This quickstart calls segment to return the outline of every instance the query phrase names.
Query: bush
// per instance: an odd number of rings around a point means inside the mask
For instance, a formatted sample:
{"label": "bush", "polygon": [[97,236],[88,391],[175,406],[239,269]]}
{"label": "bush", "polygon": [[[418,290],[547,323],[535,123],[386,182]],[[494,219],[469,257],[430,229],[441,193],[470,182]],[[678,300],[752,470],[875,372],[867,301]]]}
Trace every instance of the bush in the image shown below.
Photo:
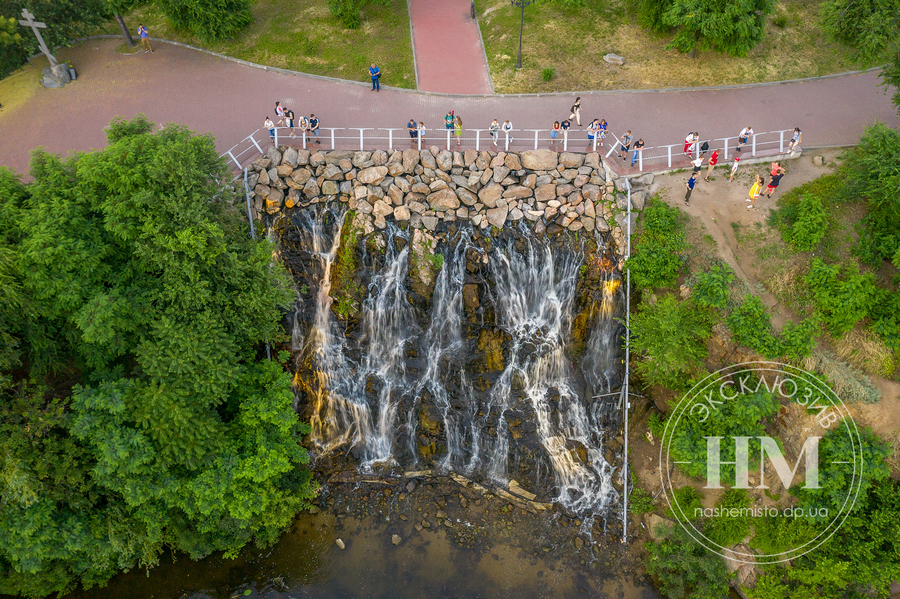
{"label": "bush", "polygon": [[546,67],[541,72],[541,76],[544,82],[548,82],[552,80],[555,75],[555,69],[552,67]]}
{"label": "bush", "polygon": [[664,13],[673,5],[673,0],[640,0],[638,4],[638,21],[644,27],[652,31],[661,32],[666,32],[672,28],[664,22]]}
{"label": "bush", "polygon": [[630,509],[634,514],[639,515],[655,511],[655,507],[653,504],[653,499],[647,491],[643,489],[635,487],[629,497],[629,503]]}
{"label": "bush", "polygon": [[870,64],[884,58],[885,51],[895,43],[900,37],[900,0],[827,0],[821,4],[821,15],[824,29],[829,33],[831,37],[856,49],[859,60]]}
{"label": "bush", "polygon": [[900,196],[897,192],[900,187],[900,133],[879,123],[867,129],[858,147],[845,154],[845,170],[849,189],[856,196],[866,198],[868,213],[861,223],[859,240],[856,252],[861,259],[874,267],[880,266],[882,260],[890,260],[900,269]]}
{"label": "bush", "polygon": [[680,255],[686,250],[684,216],[677,208],[671,208],[655,197],[649,202],[643,214],[641,231],[634,238],[634,251],[626,266],[631,270],[632,280],[638,289],[650,288],[671,285],[676,281],[682,262]]}
{"label": "bush", "polygon": [[224,39],[232,36],[254,21],[251,10],[252,0],[159,0],[159,4],[165,14],[175,28],[191,32],[205,42],[212,42]]}
{"label": "bush", "polygon": [[753,502],[746,491],[742,489],[728,489],[716,503],[716,507],[721,509],[719,514],[706,520],[704,532],[709,539],[723,547],[728,547],[741,542],[750,532],[751,517],[747,514],[740,514],[736,516],[730,516],[726,510],[748,508]]}
{"label": "bush", "polygon": [[876,294],[876,290],[873,274],[861,274],[856,266],[842,268],[837,265],[828,266],[820,258],[813,258],[808,274],[804,278],[804,282],[812,294],[816,310],[833,336],[838,337],[844,334],[866,315]]}
{"label": "bush", "polygon": [[797,187],[784,194],[777,202],[778,210],[770,212],[770,223],[779,229],[783,239],[797,251],[810,251],[815,248],[824,236],[831,220],[828,205],[846,198],[844,176],[838,173],[820,177]]}
{"label": "bush", "polygon": [[693,291],[692,298],[699,305],[704,307],[725,308],[729,295],[729,286],[734,279],[734,271],[725,263],[712,266],[709,270],[698,275]]}
{"label": "bush", "polygon": [[679,302],[673,295],[664,295],[654,306],[643,303],[632,318],[632,340],[634,351],[643,354],[644,359],[635,364],[635,370],[651,385],[661,385],[671,388],[675,387],[683,376],[701,365],[701,361],[707,354],[705,340],[712,334],[708,315],[690,302]]}
{"label": "bush", "polygon": [[814,343],[813,335],[818,322],[815,318],[808,319],[799,324],[788,323],[780,335],[775,335],[772,329],[769,317],[761,300],[756,296],[748,295],[737,309],[727,317],[726,323],[736,342],[752,350],[769,359],[781,358],[785,356],[794,360],[799,360],[809,355]]}
{"label": "bush", "polygon": [[824,203],[820,197],[811,194],[801,197],[798,208],[798,217],[788,235],[787,240],[796,251],[812,251],[819,243],[826,233],[829,216]]}
{"label": "bush", "polygon": [[649,573],[658,578],[660,591],[667,597],[674,599],[721,599],[728,596],[729,582],[729,575],[723,561],[690,538],[681,528],[676,526],[668,536],[656,543],[646,542],[645,547],[650,555],[646,565]]}

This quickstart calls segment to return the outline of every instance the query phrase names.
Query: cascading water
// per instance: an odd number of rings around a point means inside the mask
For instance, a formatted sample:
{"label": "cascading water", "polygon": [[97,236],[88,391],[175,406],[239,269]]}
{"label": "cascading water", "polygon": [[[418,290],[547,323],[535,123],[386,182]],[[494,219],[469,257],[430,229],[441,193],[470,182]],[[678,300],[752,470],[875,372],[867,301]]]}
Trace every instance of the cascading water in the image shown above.
{"label": "cascading water", "polygon": [[[352,448],[364,471],[379,463],[401,462],[403,467],[415,466],[422,458],[420,451],[440,435],[434,466],[500,482],[523,476],[520,461],[530,462],[535,477],[549,464],[558,501],[573,512],[600,514],[616,502],[617,493],[612,484],[614,469],[604,456],[609,421],[596,398],[619,385],[621,367],[618,279],[609,274],[601,284],[602,297],[590,313],[597,315],[579,369],[566,354],[570,347],[581,256],[575,251],[549,248],[522,231],[517,241],[495,243],[486,255],[465,228],[457,235],[435,280],[427,315],[412,306],[405,283],[412,249],[405,233],[391,225],[375,239],[385,247],[382,265],[369,280],[357,332],[343,332],[331,313],[331,268],[337,256],[343,216],[319,208],[306,211],[301,227],[305,231],[304,246],[318,267],[309,281],[315,290],[315,316],[306,333],[295,317],[294,348],[301,351],[297,366],[311,372],[312,439],[323,454],[342,446]],[[478,359],[473,340],[485,325],[506,341],[494,351],[503,363],[490,373],[469,369]],[[482,314],[464,310],[464,285],[478,286],[494,309],[496,323],[484,325]],[[470,256],[477,255],[481,274],[474,278]]]}
{"label": "cascading water", "polygon": [[575,512],[602,512],[616,499],[617,494],[612,484],[613,469],[603,456],[603,439],[606,432],[592,420],[588,407],[577,392],[574,369],[564,352],[570,335],[576,277],[580,261],[575,255],[557,256],[548,248],[537,248],[529,242],[525,251],[519,254],[507,246],[490,256],[496,283],[493,291],[498,310],[499,325],[513,338],[508,365],[491,393],[491,404],[499,409],[498,436],[491,459],[490,477],[504,479],[507,457],[506,422],[503,416],[513,392],[512,383],[519,376],[523,392],[535,414],[539,436],[551,463],[558,492],[558,501]]}

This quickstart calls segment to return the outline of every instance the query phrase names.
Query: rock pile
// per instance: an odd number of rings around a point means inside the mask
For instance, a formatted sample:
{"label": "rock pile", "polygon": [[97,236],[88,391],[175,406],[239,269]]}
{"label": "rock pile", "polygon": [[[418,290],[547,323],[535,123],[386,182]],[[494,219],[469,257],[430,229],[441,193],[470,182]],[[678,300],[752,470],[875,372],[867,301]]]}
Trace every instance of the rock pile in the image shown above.
{"label": "rock pile", "polygon": [[[341,201],[364,218],[362,225],[366,232],[385,228],[388,220],[407,222],[413,228],[434,231],[443,223],[466,219],[479,228],[498,227],[524,220],[532,223],[536,234],[554,234],[564,231],[609,232],[618,248],[624,247],[626,201],[623,182],[605,167],[598,154],[559,153],[547,150],[517,152],[459,151],[452,152],[434,147],[422,150],[358,151],[339,150],[314,152],[282,146],[269,148],[266,155],[253,162],[248,171],[248,183],[257,214],[264,212],[275,214],[280,211],[322,202]],[[634,195],[632,209],[643,209],[647,192],[643,189]],[[652,183],[652,174],[633,181],[645,186]]]}

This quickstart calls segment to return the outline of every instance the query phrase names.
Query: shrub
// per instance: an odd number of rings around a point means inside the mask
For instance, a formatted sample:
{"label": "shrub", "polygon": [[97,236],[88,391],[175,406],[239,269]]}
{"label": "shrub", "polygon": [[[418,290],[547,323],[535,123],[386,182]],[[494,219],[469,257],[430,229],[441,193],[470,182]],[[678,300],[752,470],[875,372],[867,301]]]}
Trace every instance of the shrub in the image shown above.
{"label": "shrub", "polygon": [[638,4],[638,21],[644,27],[652,31],[663,32],[669,31],[671,27],[665,23],[663,17],[665,12],[671,7],[673,0],[640,0]]}
{"label": "shrub", "polygon": [[632,492],[629,496],[629,505],[631,510],[634,514],[639,515],[655,511],[655,507],[653,504],[653,499],[647,491],[640,488],[634,488]]}
{"label": "shrub", "polygon": [[895,43],[900,37],[900,0],[827,0],[821,4],[821,15],[824,29],[835,39],[855,48],[859,59],[867,63],[872,63],[884,57],[885,50]]}
{"label": "shrub", "polygon": [[706,521],[704,532],[709,539],[721,546],[728,547],[741,542],[750,532],[751,517],[747,514],[740,514],[736,516],[730,516],[727,510],[747,508],[751,505],[752,500],[744,489],[728,489],[716,503],[716,507],[720,508],[719,513]]}
{"label": "shrub", "polygon": [[552,67],[549,67],[542,69],[541,74],[543,81],[548,82],[552,80],[555,75],[555,69]]}
{"label": "shrub", "polygon": [[704,307],[725,308],[729,295],[728,287],[734,279],[734,271],[726,264],[718,264],[713,266],[707,271],[698,275],[692,296],[695,302]]}
{"label": "shrub", "polygon": [[632,280],[637,288],[642,289],[670,285],[674,283],[678,275],[682,261],[680,256],[686,249],[685,237],[684,216],[677,208],[671,208],[655,197],[650,200],[643,214],[642,227],[634,241],[634,251],[627,264],[632,276]]}
{"label": "shrub", "polygon": [[876,294],[876,290],[873,274],[861,274],[856,266],[842,268],[837,265],[826,265],[820,258],[813,258],[808,274],[804,278],[804,282],[813,295],[813,300],[816,310],[834,337],[842,336],[860,320],[865,317]]}
{"label": "shrub", "polygon": [[819,243],[825,235],[829,218],[828,212],[822,199],[815,195],[809,194],[801,197],[798,207],[798,218],[789,232],[787,240],[796,251],[812,251]]}
{"label": "shrub", "polygon": [[204,41],[209,42],[220,40],[232,36],[254,21],[251,10],[252,0],[160,0],[159,4],[165,14],[175,28],[188,31],[196,35]]}
{"label": "shrub", "polygon": [[727,596],[729,587],[729,575],[723,561],[690,538],[681,528],[676,526],[668,536],[656,543],[646,543],[645,547],[649,554],[649,558],[646,564],[648,572],[659,579],[660,591],[667,597],[674,599],[720,599]]}
{"label": "shrub", "polygon": [[736,342],[770,359],[786,356],[794,360],[799,360],[809,355],[814,343],[814,333],[818,320],[814,318],[808,319],[798,324],[788,322],[780,335],[775,335],[772,329],[769,317],[761,300],[756,296],[748,295],[737,309],[727,317],[726,323]]}
{"label": "shrub", "polygon": [[677,385],[682,377],[699,366],[707,353],[705,341],[711,334],[711,328],[707,314],[689,302],[679,302],[673,295],[664,295],[654,306],[643,303],[632,318],[632,341],[635,351],[643,354],[645,358],[635,364],[635,370],[651,385],[661,385],[671,388]]}

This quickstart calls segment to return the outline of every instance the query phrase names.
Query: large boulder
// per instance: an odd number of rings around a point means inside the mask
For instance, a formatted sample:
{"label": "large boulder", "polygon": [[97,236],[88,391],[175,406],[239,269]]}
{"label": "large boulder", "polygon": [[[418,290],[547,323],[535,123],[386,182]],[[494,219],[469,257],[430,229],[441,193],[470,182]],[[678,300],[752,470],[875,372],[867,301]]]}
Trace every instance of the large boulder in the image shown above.
{"label": "large boulder", "polygon": [[508,198],[520,199],[524,198],[531,197],[533,192],[530,188],[523,186],[517,185],[508,187],[503,193],[501,197]]}
{"label": "large boulder", "polygon": [[403,170],[408,173],[411,173],[415,167],[419,162],[419,151],[415,149],[405,149],[402,154],[402,162]]}
{"label": "large boulder", "polygon": [[437,191],[427,196],[427,201],[431,209],[440,212],[451,210],[455,210],[460,207],[460,202],[455,192],[452,189],[446,188]]}
{"label": "large boulder", "polygon": [[581,166],[584,161],[584,155],[568,152],[559,153],[559,164],[567,168],[576,168]]}
{"label": "large boulder", "polygon": [[356,177],[359,182],[365,184],[377,185],[380,184],[388,173],[388,168],[384,166],[374,166],[360,170]]}
{"label": "large boulder", "polygon": [[322,195],[329,196],[333,196],[339,194],[339,189],[338,185],[335,181],[331,180],[327,180],[322,183],[321,191]]}
{"label": "large boulder", "polygon": [[520,160],[522,165],[525,169],[538,171],[555,169],[558,165],[558,160],[557,153],[546,149],[524,151],[520,155]]}
{"label": "large boulder", "polygon": [[439,169],[446,172],[451,170],[453,165],[453,155],[450,151],[444,150],[439,153],[435,158],[437,166]]}
{"label": "large boulder", "polygon": [[318,185],[315,179],[311,178],[307,180],[303,188],[303,193],[308,199],[312,199],[320,195],[320,190]]}
{"label": "large boulder", "polygon": [[486,216],[489,223],[498,228],[502,228],[506,221],[508,214],[509,206],[502,206],[504,207],[490,209],[486,211]]}
{"label": "large boulder", "polygon": [[280,151],[276,148],[274,146],[270,146],[267,150],[265,156],[271,161],[270,164],[273,165],[280,165],[282,160],[282,155]]}
{"label": "large boulder", "polygon": [[479,199],[486,207],[491,208],[495,207],[497,202],[502,196],[504,188],[496,182],[492,182],[481,189],[478,194]]}
{"label": "large boulder", "polygon": [[298,164],[299,155],[297,150],[289,147],[285,151],[282,158],[282,165],[289,165],[293,168],[297,168]]}

